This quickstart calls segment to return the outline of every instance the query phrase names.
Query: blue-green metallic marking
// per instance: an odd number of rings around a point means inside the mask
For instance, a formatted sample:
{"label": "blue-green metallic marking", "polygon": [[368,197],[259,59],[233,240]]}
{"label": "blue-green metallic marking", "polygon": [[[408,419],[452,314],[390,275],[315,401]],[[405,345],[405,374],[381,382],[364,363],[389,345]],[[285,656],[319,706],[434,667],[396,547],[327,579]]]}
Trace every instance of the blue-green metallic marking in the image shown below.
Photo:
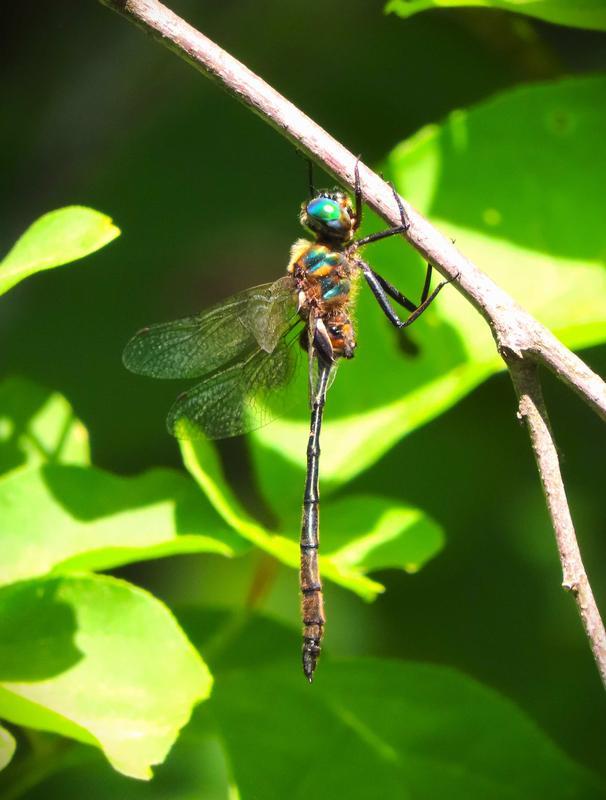
{"label": "blue-green metallic marking", "polygon": [[319,270],[327,265],[331,269],[341,263],[342,259],[341,254],[332,252],[327,252],[326,249],[314,248],[307,253],[303,259],[303,263],[308,272],[312,273]]}
{"label": "blue-green metallic marking", "polygon": [[326,248],[312,248],[303,256],[303,263],[306,269],[311,272],[322,266],[325,260],[327,253]]}
{"label": "blue-green metallic marking", "polygon": [[342,280],[335,282],[330,278],[326,278],[321,281],[322,289],[322,296],[323,300],[330,300],[342,295],[348,294],[350,290],[350,283],[346,280]]}

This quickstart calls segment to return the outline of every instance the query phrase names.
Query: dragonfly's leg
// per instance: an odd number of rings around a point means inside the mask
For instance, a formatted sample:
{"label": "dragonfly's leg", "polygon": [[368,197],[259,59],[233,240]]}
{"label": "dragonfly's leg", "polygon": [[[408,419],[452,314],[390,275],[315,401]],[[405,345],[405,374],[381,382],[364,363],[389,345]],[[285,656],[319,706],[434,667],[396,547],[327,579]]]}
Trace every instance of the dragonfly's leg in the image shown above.
{"label": "dragonfly's leg", "polygon": [[394,235],[406,233],[408,226],[400,225],[386,230],[371,234],[356,241],[350,246],[352,250],[356,250],[361,247],[373,242],[390,237]]}
{"label": "dragonfly's leg", "polygon": [[[425,311],[445,286],[457,277],[443,281],[429,294],[429,281],[431,277],[430,265],[427,272],[421,303],[416,306],[384,279],[378,275],[361,259],[355,259],[355,263],[359,266],[380,307],[390,322],[399,329],[409,326]],[[412,313],[405,320],[401,320],[392,307],[389,301],[390,296]]]}
{"label": "dragonfly's leg", "polygon": [[354,250],[373,242],[396,235],[406,233],[411,226],[400,198],[392,182],[389,182],[397,205],[399,210],[401,223],[400,225],[367,236],[352,243],[350,247]]}
{"label": "dragonfly's leg", "polygon": [[317,191],[314,184],[313,173],[313,163],[311,159],[307,158],[308,174],[308,183],[309,193],[310,199],[314,199],[317,195]]}
{"label": "dragonfly's leg", "polygon": [[383,312],[391,323],[396,327],[401,327],[401,320],[391,306],[388,296],[384,288],[381,284],[378,277],[368,265],[360,259],[356,259],[355,262],[361,269],[368,284]]}
{"label": "dragonfly's leg", "polygon": [[[419,306],[407,298],[395,287],[379,274],[372,270],[377,280],[388,295],[400,305],[406,308],[409,312],[414,312]],[[426,273],[421,299],[419,305],[425,302],[429,294],[429,290],[431,282],[432,272],[432,265],[428,262]]]}
{"label": "dragonfly's leg", "polygon": [[423,304],[427,299],[429,295],[432,273],[432,266],[430,262],[428,262],[427,265],[425,280],[422,292],[420,304]]}
{"label": "dragonfly's leg", "polygon": [[399,210],[401,225],[407,229],[407,231],[410,226],[410,222],[404,208],[400,197],[392,181],[388,181],[393,195]]}
{"label": "dragonfly's leg", "polygon": [[355,204],[355,221],[353,227],[354,232],[359,228],[362,222],[363,208],[362,195],[359,172],[360,155],[358,156],[355,163],[354,172],[354,182]]}
{"label": "dragonfly's leg", "polygon": [[414,322],[429,306],[445,286],[458,278],[458,274],[452,278],[440,282],[434,290],[418,307],[406,320],[401,323],[398,327],[403,328],[408,326]]}
{"label": "dragonfly's leg", "polygon": [[371,270],[374,278],[387,295],[400,305],[409,311],[412,312],[416,311],[417,305],[402,294],[391,284],[385,279],[373,270]]}

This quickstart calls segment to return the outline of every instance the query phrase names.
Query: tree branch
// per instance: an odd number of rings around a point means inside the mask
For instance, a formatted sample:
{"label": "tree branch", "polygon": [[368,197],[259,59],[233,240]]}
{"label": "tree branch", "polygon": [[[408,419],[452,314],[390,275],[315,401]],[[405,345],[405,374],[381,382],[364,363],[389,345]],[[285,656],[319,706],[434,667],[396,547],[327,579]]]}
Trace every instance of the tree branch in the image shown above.
{"label": "tree branch", "polygon": [[[479,312],[489,324],[499,351],[507,364],[520,399],[520,415],[526,420],[554,528],[564,575],[564,585],[574,593],[601,676],[606,684],[606,635],[581,560],[560,474],[556,449],[551,435],[536,373],[536,364],[543,364],[579,395],[606,422],[606,384],[552,334],[458,251],[452,242],[440,233],[408,203],[401,200],[411,224],[406,236],[411,245],[446,277],[456,278],[454,285]],[[225,89],[276,129],[300,150],[318,162],[342,184],[353,187],[356,158],[318,125],[251,71],[186,22],[156,0],[99,0],[105,5],[123,15],[201,72],[219,82]],[[400,213],[390,186],[364,165],[360,164],[361,187],[365,202],[390,225],[400,224]]]}
{"label": "tree branch", "polygon": [[[237,60],[156,0],[99,0],[105,5],[122,14],[204,74],[219,81],[226,90],[255,112],[287,138],[300,150],[316,160],[342,183],[353,188],[355,157],[313,121]],[[411,225],[405,238],[446,277],[457,278],[456,287],[476,308],[490,325],[500,352],[504,349],[543,363],[569,385],[606,421],[606,384],[535,319],[516,304],[514,300],[462,255],[448,238],[441,234],[409,204],[402,200]],[[361,163],[360,168],[361,186],[365,202],[391,225],[400,225],[400,214],[389,184]]]}

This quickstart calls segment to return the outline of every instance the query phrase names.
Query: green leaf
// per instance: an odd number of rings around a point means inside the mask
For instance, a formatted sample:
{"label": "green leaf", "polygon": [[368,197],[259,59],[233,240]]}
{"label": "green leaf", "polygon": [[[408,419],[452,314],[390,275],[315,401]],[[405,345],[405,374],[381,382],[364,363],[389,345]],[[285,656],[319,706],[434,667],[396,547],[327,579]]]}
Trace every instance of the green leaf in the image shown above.
{"label": "green leaf", "polygon": [[[485,272],[572,348],[593,346],[606,340],[606,304],[602,301],[606,290],[606,232],[598,204],[606,177],[606,158],[595,151],[595,142],[606,138],[606,108],[601,101],[606,91],[606,77],[578,78],[519,88],[501,95],[466,112],[455,112],[441,127],[429,126],[393,152],[387,165],[399,188],[474,260]],[[486,360],[495,348],[485,325],[460,297],[452,302],[438,306],[442,316],[449,320],[467,340],[470,357]]]}
{"label": "green leaf", "polygon": [[[230,526],[244,538],[288,566],[298,569],[300,565],[300,551],[293,529],[292,538],[279,534],[269,532],[246,513],[231,492],[224,478],[214,449],[211,443],[204,440],[191,441],[181,440],[180,445],[185,465],[216,510]],[[372,599],[383,590],[382,585],[363,576],[358,571],[339,567],[331,560],[321,556],[320,561],[323,576],[351,589],[367,599]]]}
{"label": "green leaf", "polygon": [[419,510],[384,498],[369,496],[351,495],[338,500],[325,502],[322,506],[322,551],[336,564],[342,568],[349,567],[365,573],[390,568],[399,568],[411,573],[416,572],[440,551],[444,544],[444,537],[441,527]]}
{"label": "green leaf", "polygon": [[[340,369],[327,402],[322,432],[321,479],[324,497],[337,488],[349,482],[371,466],[403,437],[448,409],[500,367],[494,355],[489,362],[464,361],[459,344],[447,342],[453,329],[447,324],[438,322],[436,311],[428,311],[426,320],[420,320],[410,338],[419,343],[419,353],[409,360],[398,347],[395,338],[385,339],[385,331],[371,329],[384,322],[376,306],[368,297],[360,296],[357,315],[362,342],[354,364],[344,364]],[[253,458],[264,494],[282,515],[288,508],[301,501],[309,421],[283,418],[253,433]]]}
{"label": "green leaf", "polygon": [[56,267],[84,257],[106,245],[119,235],[120,231],[108,216],[89,208],[78,206],[70,206],[46,213],[32,224],[19,239],[10,251],[0,263],[0,296],[25,278],[38,272]]}
{"label": "green leaf", "polygon": [[14,754],[16,747],[16,743],[14,738],[4,727],[0,726],[0,770],[3,770],[10,762]]}
{"label": "green leaf", "polygon": [[597,800],[605,795],[599,779],[569,759],[513,703],[457,672],[441,667],[375,659],[354,659],[347,661],[322,661],[315,684],[308,686],[294,664],[219,673],[212,700],[197,715],[201,722],[217,721],[234,774],[241,800],[284,798],[334,798],[405,797],[410,800],[445,797],[451,800],[535,800],[540,797],[552,800]]}
{"label": "green leaf", "polygon": [[386,12],[393,12],[404,18],[428,9],[439,8],[470,7],[494,8],[523,14],[557,24],[596,30],[606,30],[606,2],[602,0],[583,0],[579,2],[572,0],[390,0],[386,6]]}
{"label": "green leaf", "polygon": [[90,460],[88,433],[84,426],[76,417],[70,405],[64,397],[23,378],[8,378],[0,384],[0,473],[22,466],[35,466],[48,462],[57,463],[88,464]]}
{"label": "green leaf", "polygon": [[221,519],[200,495],[192,481],[172,470],[156,469],[135,477],[119,477],[98,469],[73,466],[49,465],[40,468],[14,472],[0,480],[0,515],[3,524],[0,533],[3,556],[0,565],[0,585],[55,572],[107,569],[132,562],[180,553],[209,552],[230,556],[243,552],[248,546]]}
{"label": "green leaf", "polygon": [[188,721],[193,706],[209,696],[212,680],[209,671],[166,607],[151,595],[127,583],[104,576],[82,575],[52,578],[16,584],[0,589],[0,717],[19,725],[56,732],[99,747],[115,769],[134,778],[150,778],[152,766],[163,761],[183,725]]}
{"label": "green leaf", "polygon": [[[606,341],[606,228],[603,221],[602,194],[606,181],[606,157],[596,143],[606,140],[606,77],[591,77],[520,87],[468,110],[455,112],[443,125],[426,128],[394,150],[383,169],[403,195],[447,235],[455,239],[457,246],[571,348],[587,347]],[[322,437],[321,479],[324,496],[371,466],[400,438],[449,408],[486,378],[503,368],[487,324],[450,284],[418,322],[406,332],[391,330],[365,285],[360,288],[357,311],[358,347],[354,360],[341,365],[327,399]],[[283,419],[255,433],[253,454],[264,493],[282,512],[300,497],[309,420],[302,416]],[[424,266],[417,255],[396,237],[366,249],[365,256],[378,271],[412,298],[420,297]]]}
{"label": "green leaf", "polygon": [[188,800],[192,798],[261,798],[268,800],[309,796],[322,800],[336,798],[405,797],[411,800],[443,797],[479,800],[517,800],[548,797],[557,800],[596,800],[604,796],[604,787],[596,777],[570,760],[512,703],[474,681],[449,669],[382,660],[333,661],[324,655],[313,687],[306,685],[299,668],[300,632],[265,618],[203,612],[194,608],[178,616],[187,633],[211,665],[216,681],[211,700],[199,707],[152,783],[144,786],[105,772],[90,758],[75,769],[73,764],[26,796],[32,800],[53,797],[60,787],[63,796],[104,800],[108,797]]}
{"label": "green leaf", "polygon": [[[331,504],[325,502],[322,507],[323,525],[320,567],[322,576],[357,593],[366,600],[371,600],[384,589],[382,585],[366,576],[367,571],[392,567],[415,571],[440,550],[443,543],[442,532],[436,524],[417,510],[376,497],[354,497]],[[222,518],[244,538],[288,566],[299,570],[300,563],[299,536],[300,503],[295,504],[284,520],[284,533],[274,533],[267,530],[247,515],[229,489],[222,474],[215,450],[210,442],[181,440],[180,444],[185,465]]]}

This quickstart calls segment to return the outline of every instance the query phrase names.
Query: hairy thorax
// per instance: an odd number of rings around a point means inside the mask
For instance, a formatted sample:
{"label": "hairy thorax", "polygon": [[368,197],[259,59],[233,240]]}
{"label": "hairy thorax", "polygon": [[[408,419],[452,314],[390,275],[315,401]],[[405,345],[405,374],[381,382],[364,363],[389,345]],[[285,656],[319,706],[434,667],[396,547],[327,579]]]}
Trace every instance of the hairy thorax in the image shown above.
{"label": "hairy thorax", "polygon": [[299,300],[299,312],[306,321],[312,317],[316,320],[319,336],[325,335],[327,339],[326,346],[333,359],[339,357],[352,358],[355,347],[355,336],[350,315],[350,307],[353,299],[352,286],[354,272],[345,252],[322,243],[315,243],[301,238],[293,245],[288,270],[294,277]]}

